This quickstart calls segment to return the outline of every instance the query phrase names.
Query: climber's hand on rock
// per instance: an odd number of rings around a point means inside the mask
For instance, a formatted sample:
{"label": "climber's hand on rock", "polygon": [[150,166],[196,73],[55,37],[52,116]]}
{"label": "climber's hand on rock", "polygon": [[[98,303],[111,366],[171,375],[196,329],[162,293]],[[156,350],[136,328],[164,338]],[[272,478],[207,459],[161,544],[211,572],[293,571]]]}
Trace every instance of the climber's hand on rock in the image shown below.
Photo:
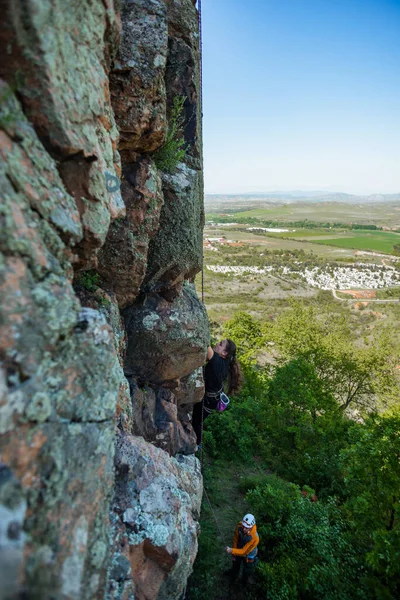
{"label": "climber's hand on rock", "polygon": [[232,548],[228,547],[226,547],[226,552],[229,554],[233,553],[232,552]]}

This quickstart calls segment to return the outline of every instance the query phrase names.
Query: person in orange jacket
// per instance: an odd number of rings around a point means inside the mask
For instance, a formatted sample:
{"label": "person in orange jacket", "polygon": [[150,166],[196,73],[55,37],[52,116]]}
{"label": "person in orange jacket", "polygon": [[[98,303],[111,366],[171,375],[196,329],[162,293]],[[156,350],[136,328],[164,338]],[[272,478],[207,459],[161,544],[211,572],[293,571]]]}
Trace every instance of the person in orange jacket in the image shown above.
{"label": "person in orange jacket", "polygon": [[239,575],[241,566],[243,563],[242,582],[247,583],[249,577],[255,565],[258,550],[259,538],[256,527],[255,517],[251,514],[246,514],[241,521],[237,524],[234,535],[233,547],[226,547],[226,552],[232,555],[232,568],[230,574],[233,583]]}

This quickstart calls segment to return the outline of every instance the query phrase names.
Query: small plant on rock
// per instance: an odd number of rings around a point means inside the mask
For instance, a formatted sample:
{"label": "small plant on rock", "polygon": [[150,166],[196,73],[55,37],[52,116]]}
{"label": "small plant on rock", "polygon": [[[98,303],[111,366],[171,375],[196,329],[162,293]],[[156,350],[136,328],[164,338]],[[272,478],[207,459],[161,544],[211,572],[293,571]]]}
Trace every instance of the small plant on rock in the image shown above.
{"label": "small plant on rock", "polygon": [[94,292],[99,286],[100,282],[100,278],[99,274],[94,272],[87,271],[82,273],[77,277],[76,281],[77,285],[79,285],[83,287],[90,292]]}
{"label": "small plant on rock", "polygon": [[186,96],[175,96],[174,98],[170,116],[168,120],[168,126],[164,144],[155,153],[154,158],[157,168],[172,175],[176,170],[178,163],[184,159],[186,151],[186,147],[183,135],[183,129],[184,117],[183,110]]}

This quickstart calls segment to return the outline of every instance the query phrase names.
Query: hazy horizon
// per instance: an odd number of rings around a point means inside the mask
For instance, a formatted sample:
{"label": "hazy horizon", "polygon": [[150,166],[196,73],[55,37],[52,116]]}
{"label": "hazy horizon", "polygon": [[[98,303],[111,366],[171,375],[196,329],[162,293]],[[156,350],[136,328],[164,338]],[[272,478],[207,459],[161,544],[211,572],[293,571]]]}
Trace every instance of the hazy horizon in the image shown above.
{"label": "hazy horizon", "polygon": [[331,189],[330,188],[322,189],[310,188],[309,190],[305,189],[277,189],[273,190],[271,189],[263,191],[262,190],[232,191],[205,191],[204,195],[226,195],[230,196],[241,195],[272,195],[277,194],[281,195],[286,194],[294,194],[299,195],[303,193],[305,195],[310,194],[317,195],[326,195],[343,194],[357,196],[365,196],[400,195],[400,189],[392,192],[381,192],[379,191],[359,193],[350,192],[345,190]]}

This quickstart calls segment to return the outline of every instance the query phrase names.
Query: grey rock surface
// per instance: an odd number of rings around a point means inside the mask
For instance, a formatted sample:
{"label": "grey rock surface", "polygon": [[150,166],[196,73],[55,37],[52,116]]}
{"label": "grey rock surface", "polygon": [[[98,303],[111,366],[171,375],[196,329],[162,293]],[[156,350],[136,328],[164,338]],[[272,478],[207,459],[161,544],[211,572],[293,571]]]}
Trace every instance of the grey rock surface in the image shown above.
{"label": "grey rock surface", "polygon": [[[114,593],[123,578],[128,581],[132,578],[132,589],[137,599],[179,600],[184,590],[187,578],[191,572],[197,549],[197,537],[202,488],[202,481],[199,461],[193,456],[178,456],[173,460],[163,451],[147,444],[143,439],[124,434],[118,438],[115,461],[116,467],[116,496],[113,511],[114,536],[120,549],[111,568],[110,588]],[[122,557],[129,560],[131,570],[127,570],[127,563]]]}
{"label": "grey rock surface", "polygon": [[207,316],[204,307],[199,301],[193,285],[186,282],[181,293],[171,302],[158,295],[150,295],[145,298],[144,302],[127,308],[124,312],[125,327],[128,335],[128,346],[125,359],[125,372],[129,375],[139,376],[144,381],[148,381],[159,385],[163,382],[176,380],[186,376],[205,362],[207,345],[209,338],[209,328]]}
{"label": "grey rock surface", "polygon": [[[106,0],[97,3],[90,0],[5,0],[0,28],[0,50],[5,58],[0,67],[0,179],[3,193],[0,216],[0,599],[125,600],[177,599],[182,595],[196,555],[202,483],[190,419],[191,406],[202,396],[201,370],[209,339],[208,318],[191,281],[202,265],[201,227],[203,222],[197,13],[192,0]],[[161,173],[155,164],[155,152],[164,142],[170,108],[176,95],[186,95],[182,135],[187,145],[186,156],[174,174]]]}

